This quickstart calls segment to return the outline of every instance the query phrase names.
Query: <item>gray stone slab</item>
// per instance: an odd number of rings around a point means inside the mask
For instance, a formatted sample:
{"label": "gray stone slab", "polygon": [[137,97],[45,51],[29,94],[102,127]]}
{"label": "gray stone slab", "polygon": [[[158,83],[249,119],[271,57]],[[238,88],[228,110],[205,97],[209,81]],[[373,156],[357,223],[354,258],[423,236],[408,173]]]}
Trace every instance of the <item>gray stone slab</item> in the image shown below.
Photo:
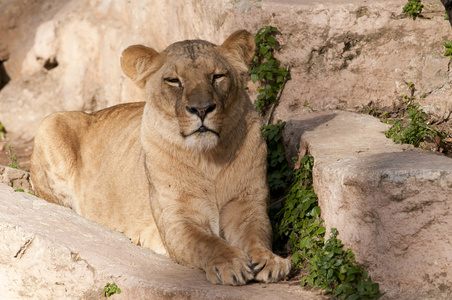
{"label": "gray stone slab", "polygon": [[356,255],[356,259],[365,266],[372,278],[379,283],[387,298],[398,299],[450,299],[452,292],[452,160],[446,156],[409,151],[413,147],[395,144],[383,134],[388,127],[377,119],[366,115],[347,112],[323,112],[301,117],[297,120],[290,120],[286,126],[285,139],[293,145],[298,138],[301,152],[307,151],[315,157],[315,164],[313,172],[315,189],[318,196],[323,218],[328,232],[333,228],[339,229],[339,237]]}

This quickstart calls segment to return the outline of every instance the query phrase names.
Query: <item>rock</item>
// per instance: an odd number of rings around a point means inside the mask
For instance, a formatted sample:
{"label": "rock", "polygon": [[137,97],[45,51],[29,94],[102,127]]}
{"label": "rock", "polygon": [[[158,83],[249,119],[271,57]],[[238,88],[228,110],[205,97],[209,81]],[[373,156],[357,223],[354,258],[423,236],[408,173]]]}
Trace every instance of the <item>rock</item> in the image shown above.
{"label": "rock", "polygon": [[39,123],[47,115],[58,110],[95,110],[120,103],[142,100],[140,91],[121,71],[119,61],[121,51],[131,44],[143,43],[160,51],[173,42],[186,39],[201,38],[220,44],[231,32],[243,28],[255,33],[263,25],[276,26],[282,33],[279,37],[281,48],[277,55],[284,65],[290,65],[292,80],[287,83],[279,105],[275,112],[275,119],[287,119],[316,110],[335,109],[360,109],[371,101],[381,106],[390,106],[402,94],[407,94],[406,82],[416,83],[417,95],[424,93],[428,96],[419,100],[424,110],[440,119],[447,118],[452,110],[450,82],[449,58],[443,56],[444,51],[443,43],[449,39],[450,27],[444,19],[444,9],[439,1],[424,0],[423,18],[412,20],[402,13],[402,6],[399,0],[360,1],[303,0],[299,1],[277,0],[262,1],[250,0],[233,1],[225,0],[202,0],[185,3],[167,0],[153,1],[142,0],[126,1],[95,0],[89,1],[64,0],[3,0],[0,6],[0,60],[11,80],[0,92],[0,120],[11,134],[26,139],[32,138]]}
{"label": "rock", "polygon": [[149,250],[132,244],[128,238],[122,234],[103,227],[78,215],[68,208],[49,203],[30,194],[16,192],[5,184],[0,184],[0,294],[3,299],[98,299],[103,298],[103,288],[108,283],[115,283],[123,292],[112,299],[296,299],[327,299],[316,291],[308,291],[297,285],[290,285],[286,283],[272,284],[253,284],[239,287],[219,286],[209,283],[205,277],[204,272],[179,265],[166,258],[156,254]]}
{"label": "rock", "polygon": [[32,187],[30,183],[30,174],[25,171],[4,166],[0,166],[0,182],[9,186],[16,190],[22,189],[26,192],[31,192],[33,191]]}
{"label": "rock", "polygon": [[291,142],[299,140],[301,153],[306,150],[314,156],[315,164],[313,172],[315,190],[318,195],[321,212],[328,233],[332,227],[339,229],[339,237],[347,248],[352,248],[358,262],[363,264],[374,281],[379,282],[388,299],[450,299],[452,295],[452,213],[452,160],[442,155],[420,153],[413,151],[406,151],[409,146],[395,144],[383,134],[387,126],[371,116],[337,111],[335,112],[315,113],[288,122],[284,135],[285,140]]}

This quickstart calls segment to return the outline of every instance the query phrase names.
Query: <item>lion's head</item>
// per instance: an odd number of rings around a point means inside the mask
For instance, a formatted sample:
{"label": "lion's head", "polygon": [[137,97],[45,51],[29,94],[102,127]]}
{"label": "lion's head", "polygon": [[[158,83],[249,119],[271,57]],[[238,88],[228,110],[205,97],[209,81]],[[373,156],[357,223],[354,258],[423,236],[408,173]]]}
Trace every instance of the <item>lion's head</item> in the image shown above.
{"label": "lion's head", "polygon": [[220,46],[201,40],[191,40],[175,43],[160,53],[151,48],[140,45],[131,46],[124,50],[121,59],[121,65],[125,73],[140,87],[145,89],[147,100],[146,110],[143,121],[153,123],[152,129],[160,131],[162,138],[186,147],[203,151],[210,150],[216,146],[224,133],[232,126],[231,122],[233,115],[240,112],[243,108],[245,99],[244,86],[244,80],[248,70],[248,65],[254,54],[255,45],[252,35],[245,31],[238,31],[233,34]]}

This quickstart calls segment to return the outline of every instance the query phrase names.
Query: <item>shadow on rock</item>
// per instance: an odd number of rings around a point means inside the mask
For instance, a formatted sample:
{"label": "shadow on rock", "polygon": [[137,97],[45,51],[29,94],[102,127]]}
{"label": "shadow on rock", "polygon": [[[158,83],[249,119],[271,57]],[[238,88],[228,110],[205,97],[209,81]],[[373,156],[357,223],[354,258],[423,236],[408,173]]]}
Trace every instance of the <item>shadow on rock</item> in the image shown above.
{"label": "shadow on rock", "polygon": [[[337,114],[335,112],[331,112],[331,114],[322,114],[312,113],[306,118],[302,120],[296,119],[291,119],[287,121],[284,129],[283,136],[284,143],[286,152],[286,158],[292,166],[293,164],[292,157],[297,157],[300,147],[300,143],[301,137],[305,132],[310,131],[314,131],[317,127],[330,121],[335,118]],[[307,149],[307,146],[302,148]]]}

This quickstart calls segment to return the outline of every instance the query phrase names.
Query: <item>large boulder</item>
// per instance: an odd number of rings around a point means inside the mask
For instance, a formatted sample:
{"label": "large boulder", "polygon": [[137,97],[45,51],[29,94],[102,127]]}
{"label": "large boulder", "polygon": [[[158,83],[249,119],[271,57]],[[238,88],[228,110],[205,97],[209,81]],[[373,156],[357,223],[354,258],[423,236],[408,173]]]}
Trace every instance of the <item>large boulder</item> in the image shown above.
{"label": "large boulder", "polygon": [[277,38],[282,42],[278,55],[285,65],[291,65],[292,80],[287,83],[280,106],[276,109],[276,118],[285,119],[314,110],[333,109],[359,109],[372,101],[382,106],[391,106],[398,96],[406,92],[406,82],[415,82],[419,94],[424,93],[428,96],[420,101],[424,109],[439,119],[447,118],[452,110],[450,83],[449,58],[443,56],[444,44],[450,37],[450,26],[444,19],[444,9],[439,1],[424,0],[424,17],[413,21],[401,12],[404,4],[399,0],[359,1],[308,0],[298,1],[274,0],[265,1],[247,0],[236,1],[222,0],[215,1],[203,0],[186,2],[163,0],[137,0],[133,1],[87,0],[3,0],[0,6],[0,60],[11,80],[0,92],[0,120],[6,127],[10,134],[28,139],[33,137],[36,128],[44,116],[57,110],[94,110],[120,103],[141,100],[141,91],[121,72],[119,60],[122,50],[132,44],[140,43],[151,46],[160,51],[173,42],[186,39],[201,38],[220,44],[231,32],[243,28],[255,33],[263,25],[275,25],[283,34]]}
{"label": "large boulder", "polygon": [[382,290],[387,293],[386,297],[394,299],[452,299],[452,213],[452,160],[446,156],[409,151],[412,147],[405,145],[398,145],[386,138],[384,132],[389,127],[372,116],[337,111],[312,114],[287,122],[284,139],[289,142],[292,153],[299,149],[293,149],[298,142],[301,152],[310,152],[314,157],[315,163],[313,171],[314,187],[319,199],[322,220],[323,218],[328,233],[332,227],[339,229],[339,237],[347,248],[352,248],[358,262],[363,264],[374,281],[379,282]]}

